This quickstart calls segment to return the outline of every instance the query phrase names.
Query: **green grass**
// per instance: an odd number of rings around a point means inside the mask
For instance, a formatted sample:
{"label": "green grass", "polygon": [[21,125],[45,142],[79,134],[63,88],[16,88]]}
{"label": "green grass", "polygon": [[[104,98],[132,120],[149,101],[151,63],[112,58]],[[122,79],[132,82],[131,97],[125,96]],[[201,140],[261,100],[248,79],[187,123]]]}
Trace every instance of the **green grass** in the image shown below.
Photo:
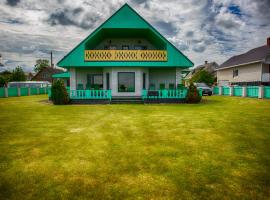
{"label": "green grass", "polygon": [[270,195],[270,101],[248,98],[226,97],[204,97],[203,103],[196,105],[181,104],[177,105],[81,105],[53,106],[46,101],[47,96],[35,96],[0,99],[0,199],[118,199],[267,199]]}

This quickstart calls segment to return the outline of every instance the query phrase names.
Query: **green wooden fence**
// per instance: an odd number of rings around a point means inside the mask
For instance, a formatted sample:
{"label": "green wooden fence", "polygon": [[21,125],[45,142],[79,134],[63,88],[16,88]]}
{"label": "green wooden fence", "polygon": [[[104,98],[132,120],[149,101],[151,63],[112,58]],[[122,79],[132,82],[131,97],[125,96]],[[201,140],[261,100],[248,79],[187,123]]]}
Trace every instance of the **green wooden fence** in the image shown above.
{"label": "green wooden fence", "polygon": [[257,86],[248,86],[247,89],[247,97],[254,97],[258,98],[259,94],[259,87]]}
{"label": "green wooden fence", "polygon": [[48,89],[46,88],[28,88],[24,87],[20,88],[15,87],[7,88],[1,87],[0,90],[0,98],[6,97],[5,96],[5,89],[7,89],[8,98],[9,97],[26,96],[28,96],[29,92],[28,92],[30,89],[30,95],[45,94],[47,93]]}
{"label": "green wooden fence", "polygon": [[222,94],[226,96],[230,95],[230,88],[228,87],[222,87]]}
{"label": "green wooden fence", "polygon": [[18,96],[18,89],[16,88],[8,88],[8,96],[10,97],[14,97]]}
{"label": "green wooden fence", "polygon": [[214,95],[218,95],[219,93],[219,86],[218,88],[217,86],[213,88],[213,93]]}
{"label": "green wooden fence", "polygon": [[3,97],[5,97],[5,88],[0,88],[0,98]]}
{"label": "green wooden fence", "polygon": [[233,89],[233,95],[236,96],[242,96],[243,90],[243,88],[238,86],[234,86]]}
{"label": "green wooden fence", "polygon": [[264,98],[270,98],[270,86],[265,86],[264,89]]}
{"label": "green wooden fence", "polygon": [[23,96],[28,96],[28,88],[20,88],[20,95]]}

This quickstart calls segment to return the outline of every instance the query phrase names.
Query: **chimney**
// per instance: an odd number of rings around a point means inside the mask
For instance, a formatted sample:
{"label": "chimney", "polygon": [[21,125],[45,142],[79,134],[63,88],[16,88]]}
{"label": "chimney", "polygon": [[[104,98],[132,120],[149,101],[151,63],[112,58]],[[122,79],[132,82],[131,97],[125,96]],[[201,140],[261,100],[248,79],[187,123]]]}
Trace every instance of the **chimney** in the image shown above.
{"label": "chimney", "polygon": [[208,61],[205,61],[205,65],[208,64]]}
{"label": "chimney", "polygon": [[267,46],[270,46],[270,37],[268,37],[267,40]]}
{"label": "chimney", "polygon": [[53,69],[53,55],[51,50],[51,66]]}

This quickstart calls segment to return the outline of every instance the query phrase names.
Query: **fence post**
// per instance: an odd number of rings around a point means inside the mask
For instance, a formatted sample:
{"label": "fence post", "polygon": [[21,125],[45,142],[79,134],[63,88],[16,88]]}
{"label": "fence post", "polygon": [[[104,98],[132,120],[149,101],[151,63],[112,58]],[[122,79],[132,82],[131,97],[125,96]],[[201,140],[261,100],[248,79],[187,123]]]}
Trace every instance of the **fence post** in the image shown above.
{"label": "fence post", "polygon": [[247,95],[247,88],[248,87],[244,86],[242,88],[242,97],[246,97]]}
{"label": "fence post", "polygon": [[233,86],[229,86],[230,90],[229,96],[234,96],[233,90]]}
{"label": "fence post", "polygon": [[222,95],[222,86],[219,86],[219,95]]}
{"label": "fence post", "polygon": [[32,95],[31,94],[31,89],[32,88],[28,87],[28,96]]}
{"label": "fence post", "polygon": [[8,97],[8,88],[6,86],[4,92],[5,93],[4,96],[7,97]]}
{"label": "fence post", "polygon": [[37,95],[41,94],[40,93],[40,89],[41,88],[37,87]]}
{"label": "fence post", "polygon": [[262,85],[260,86],[259,87],[258,94],[258,98],[264,98],[264,86]]}
{"label": "fence post", "polygon": [[44,93],[47,94],[47,87],[44,87]]}
{"label": "fence post", "polygon": [[20,87],[17,87],[17,96],[20,97],[21,96]]}

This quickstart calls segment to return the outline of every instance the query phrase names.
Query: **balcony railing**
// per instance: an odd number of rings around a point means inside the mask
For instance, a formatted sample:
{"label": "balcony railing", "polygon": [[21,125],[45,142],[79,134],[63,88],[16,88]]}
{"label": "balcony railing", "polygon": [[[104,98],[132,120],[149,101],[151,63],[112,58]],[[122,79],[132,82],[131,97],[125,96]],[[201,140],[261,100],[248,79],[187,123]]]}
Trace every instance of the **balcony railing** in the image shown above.
{"label": "balcony railing", "polygon": [[167,61],[167,51],[165,50],[85,50],[85,61]]}
{"label": "balcony railing", "polygon": [[262,76],[262,82],[270,82],[270,73],[263,73]]}

